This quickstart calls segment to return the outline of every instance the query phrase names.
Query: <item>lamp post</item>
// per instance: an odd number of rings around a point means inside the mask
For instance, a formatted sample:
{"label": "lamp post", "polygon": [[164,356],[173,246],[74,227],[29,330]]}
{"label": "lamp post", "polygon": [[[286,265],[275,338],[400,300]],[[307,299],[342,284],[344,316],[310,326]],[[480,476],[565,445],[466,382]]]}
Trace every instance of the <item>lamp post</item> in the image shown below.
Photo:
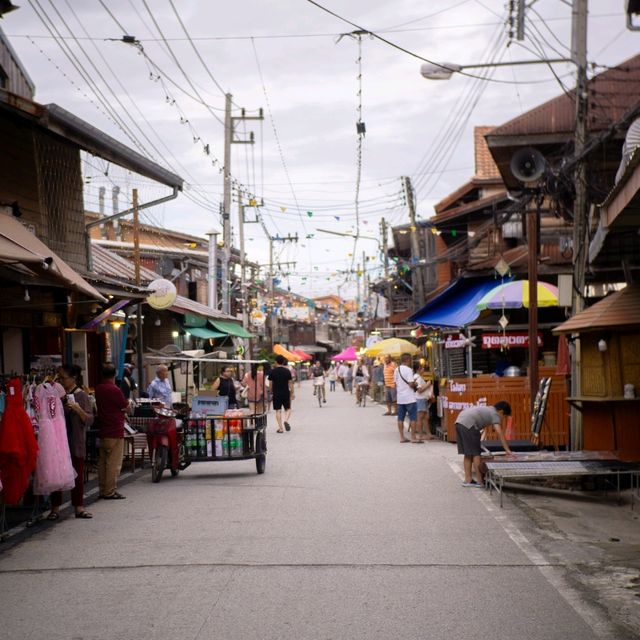
{"label": "lamp post", "polygon": [[[571,58],[563,58],[464,65],[450,63],[434,64],[422,64],[421,75],[427,79],[446,80],[454,73],[472,69],[540,64],[571,63],[576,66],[576,110],[574,138],[574,154],[579,154],[585,146],[587,131],[587,61],[586,57],[587,11],[588,0],[571,0],[572,14]],[[529,286],[530,298],[529,321],[529,356],[530,400],[532,410],[537,387],[537,347],[537,245],[539,203],[539,197],[535,212],[529,212],[527,225],[529,249]],[[581,245],[584,241],[584,227],[586,215],[586,189],[585,166],[584,161],[577,169],[575,181],[576,195],[574,206],[574,275],[573,314],[583,309],[584,276],[584,253],[581,249]],[[581,414],[572,408],[572,449],[581,448]],[[572,395],[577,395],[579,368],[579,363],[574,359],[572,363]]]}

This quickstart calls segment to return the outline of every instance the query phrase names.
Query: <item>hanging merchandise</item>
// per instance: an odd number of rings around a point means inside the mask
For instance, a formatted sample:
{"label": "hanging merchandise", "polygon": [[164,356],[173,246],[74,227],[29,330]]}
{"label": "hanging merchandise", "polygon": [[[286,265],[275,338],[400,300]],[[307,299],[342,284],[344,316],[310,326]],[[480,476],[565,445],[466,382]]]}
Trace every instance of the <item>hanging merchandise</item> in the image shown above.
{"label": "hanging merchandise", "polygon": [[2,499],[5,504],[12,505],[18,504],[29,485],[29,479],[36,467],[38,447],[31,422],[23,407],[21,386],[19,378],[13,378],[7,385],[7,392],[5,402],[5,407],[0,424],[0,477],[3,487]]}
{"label": "hanging merchandise", "polygon": [[33,491],[35,495],[47,495],[54,491],[63,491],[72,489],[75,484],[76,473],[72,465],[66,429],[66,425],[61,398],[66,396],[65,389],[58,383],[45,382],[37,386],[34,397],[39,428],[38,435],[38,443],[39,447]]}

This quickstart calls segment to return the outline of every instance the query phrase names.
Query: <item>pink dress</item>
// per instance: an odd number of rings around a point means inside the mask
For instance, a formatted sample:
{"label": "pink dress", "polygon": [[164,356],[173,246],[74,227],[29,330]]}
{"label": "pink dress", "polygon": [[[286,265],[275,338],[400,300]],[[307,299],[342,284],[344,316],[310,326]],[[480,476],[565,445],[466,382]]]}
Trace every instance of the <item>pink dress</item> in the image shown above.
{"label": "pink dress", "polygon": [[60,384],[45,382],[37,387],[34,394],[34,400],[39,428],[38,437],[39,454],[37,460],[33,492],[37,495],[47,495],[54,491],[62,491],[72,489],[75,484],[76,473],[72,465],[61,398],[66,393]]}

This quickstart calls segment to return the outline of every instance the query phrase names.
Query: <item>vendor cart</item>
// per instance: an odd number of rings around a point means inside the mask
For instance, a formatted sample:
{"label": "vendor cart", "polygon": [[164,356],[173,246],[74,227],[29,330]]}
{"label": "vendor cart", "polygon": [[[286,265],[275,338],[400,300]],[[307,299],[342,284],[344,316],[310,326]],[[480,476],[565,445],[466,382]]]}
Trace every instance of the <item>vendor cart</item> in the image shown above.
{"label": "vendor cart", "polygon": [[[176,458],[179,462],[179,466],[173,465],[171,469],[174,476],[178,474],[178,469],[184,469],[193,462],[208,461],[233,461],[255,459],[257,474],[264,474],[266,464],[267,440],[266,436],[267,418],[266,413],[252,414],[246,409],[227,409],[224,396],[197,403],[194,397],[193,410],[183,413],[181,423],[177,425],[178,452]],[[160,356],[147,356],[149,361],[168,363],[184,362],[193,364],[200,363],[212,363],[241,365],[266,364],[266,361],[239,360],[227,360],[202,357]],[[150,452],[152,468],[152,480],[156,482],[161,478],[163,469],[167,463],[167,456],[160,450],[154,448]],[[160,417],[135,417],[130,420],[131,426],[146,433],[153,433]]]}

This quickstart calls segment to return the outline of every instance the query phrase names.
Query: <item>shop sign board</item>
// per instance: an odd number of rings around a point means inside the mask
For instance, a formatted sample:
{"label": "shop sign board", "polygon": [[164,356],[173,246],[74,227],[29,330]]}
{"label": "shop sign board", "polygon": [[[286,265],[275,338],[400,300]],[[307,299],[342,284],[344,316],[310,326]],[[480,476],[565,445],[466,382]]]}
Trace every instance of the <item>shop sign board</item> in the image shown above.
{"label": "shop sign board", "polygon": [[146,301],[153,309],[162,310],[169,308],[174,304],[177,296],[177,291],[175,286],[171,281],[164,279],[156,279],[147,286],[151,291],[146,300]]}
{"label": "shop sign board", "polygon": [[468,338],[464,335],[460,333],[457,338],[453,334],[449,334],[444,342],[444,349],[454,349],[463,348],[468,346]]}
{"label": "shop sign board", "polygon": [[[529,344],[529,339],[528,332],[510,332],[505,334],[499,333],[482,333],[482,349],[520,348],[528,348]],[[542,335],[538,332],[537,337],[538,347],[543,347]]]}

